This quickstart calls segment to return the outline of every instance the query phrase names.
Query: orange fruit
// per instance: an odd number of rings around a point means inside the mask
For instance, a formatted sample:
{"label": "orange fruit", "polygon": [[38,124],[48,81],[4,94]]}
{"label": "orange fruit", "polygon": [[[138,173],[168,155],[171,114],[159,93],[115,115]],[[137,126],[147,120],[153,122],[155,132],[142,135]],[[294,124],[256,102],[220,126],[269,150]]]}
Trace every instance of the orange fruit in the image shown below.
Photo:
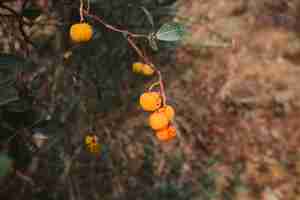
{"label": "orange fruit", "polygon": [[175,115],[175,111],[173,107],[169,105],[167,105],[163,107],[158,110],[158,112],[162,112],[167,116],[170,121],[173,120],[173,119]]}
{"label": "orange fruit", "polygon": [[149,76],[153,75],[155,71],[154,70],[150,65],[146,64],[144,64],[141,69],[143,75],[148,76]]}
{"label": "orange fruit", "polygon": [[153,111],[157,110],[161,106],[162,100],[160,94],[156,92],[146,92],[142,94],[139,99],[140,104],[143,109],[143,110],[148,111]]}
{"label": "orange fruit", "polygon": [[168,141],[172,139],[176,136],[176,129],[172,126],[170,126],[166,128],[158,131],[156,133],[156,137],[161,141]]}
{"label": "orange fruit", "polygon": [[99,144],[98,137],[95,135],[87,135],[85,138],[85,142],[87,150],[92,153],[99,153],[101,149],[101,145]]}
{"label": "orange fruit", "polygon": [[154,130],[158,130],[163,129],[167,127],[169,123],[169,121],[167,117],[164,113],[159,112],[155,112],[151,114],[149,118],[149,123],[150,127]]}
{"label": "orange fruit", "polygon": [[133,62],[132,68],[133,72],[137,73],[141,73],[142,71],[143,66],[144,64],[140,62],[135,62],[134,64]]}
{"label": "orange fruit", "polygon": [[93,30],[91,26],[87,23],[75,23],[77,24],[73,24],[70,29],[70,36],[73,42],[85,42],[89,41],[92,37],[93,33]]}
{"label": "orange fruit", "polygon": [[150,76],[154,74],[155,71],[150,65],[139,62],[135,62],[134,64],[133,62],[132,69],[134,73],[138,73],[142,74],[146,76]]}

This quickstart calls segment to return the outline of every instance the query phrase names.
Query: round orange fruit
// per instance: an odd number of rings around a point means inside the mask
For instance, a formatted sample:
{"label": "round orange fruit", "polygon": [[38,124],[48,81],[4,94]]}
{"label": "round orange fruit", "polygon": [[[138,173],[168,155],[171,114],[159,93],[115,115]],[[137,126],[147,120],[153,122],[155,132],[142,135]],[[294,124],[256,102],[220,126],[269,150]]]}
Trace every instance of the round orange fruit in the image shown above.
{"label": "round orange fruit", "polygon": [[160,94],[156,92],[146,92],[142,94],[139,99],[140,104],[143,109],[143,110],[148,111],[153,111],[157,110],[161,106],[162,100]]}
{"label": "round orange fruit", "polygon": [[168,141],[172,139],[176,136],[176,129],[172,126],[170,126],[166,128],[158,131],[156,133],[156,137],[161,141]]}
{"label": "round orange fruit", "polygon": [[152,76],[153,75],[155,71],[154,70],[150,65],[146,64],[144,64],[141,69],[141,70],[143,74],[143,75],[148,76]]}
{"label": "round orange fruit", "polygon": [[92,38],[93,32],[92,26],[87,23],[75,23],[77,24],[73,24],[70,29],[70,36],[73,42],[78,42],[76,43],[82,42],[86,42],[90,40]]}
{"label": "round orange fruit", "polygon": [[135,62],[134,64],[133,62],[132,69],[134,73],[141,73],[142,71],[143,66],[144,64],[140,62]]}
{"label": "round orange fruit", "polygon": [[155,112],[151,114],[149,118],[149,123],[150,127],[154,130],[158,130],[163,129],[167,127],[169,123],[169,121],[167,117],[164,113],[159,112]]}
{"label": "round orange fruit", "polygon": [[173,107],[169,105],[167,105],[163,107],[158,110],[158,112],[161,112],[165,114],[170,121],[173,120],[173,119],[175,115],[175,111]]}

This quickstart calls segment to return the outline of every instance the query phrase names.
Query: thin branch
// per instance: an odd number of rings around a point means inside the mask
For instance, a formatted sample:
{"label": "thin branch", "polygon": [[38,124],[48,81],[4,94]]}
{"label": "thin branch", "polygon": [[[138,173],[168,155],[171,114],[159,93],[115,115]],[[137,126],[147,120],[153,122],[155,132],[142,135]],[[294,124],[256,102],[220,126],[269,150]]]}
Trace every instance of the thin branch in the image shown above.
{"label": "thin branch", "polygon": [[130,32],[130,31],[118,28],[115,27],[107,23],[102,19],[100,17],[89,13],[85,10],[83,10],[83,11],[85,15],[90,17],[103,25],[108,29],[109,29],[116,32],[122,33],[129,36],[137,38],[137,37],[144,38],[148,38],[148,36],[143,34],[137,34]]}
{"label": "thin branch", "polygon": [[[21,15],[16,11],[8,6],[4,5],[3,2],[0,2],[0,8],[4,9],[5,10],[6,10],[11,13],[11,15],[9,14],[0,14],[0,16],[5,17],[14,17],[18,19],[22,18],[22,15]],[[28,22],[27,22],[22,19],[23,23],[26,25],[30,26],[33,24]]]}
{"label": "thin branch", "polygon": [[0,2],[0,8],[4,9],[8,11],[14,15],[18,17],[19,17],[19,14],[13,9],[8,6],[4,5],[3,2]]}
{"label": "thin branch", "polygon": [[32,45],[32,46],[36,48],[36,46],[29,38],[26,33],[24,29],[23,18],[24,11],[26,7],[27,3],[29,3],[29,0],[24,0],[23,5],[22,3],[21,15],[19,17],[19,29],[22,35],[24,40],[28,43]]}
{"label": "thin branch", "polygon": [[30,184],[31,186],[35,186],[35,183],[32,178],[26,175],[20,171],[16,170],[16,172],[15,172],[17,176],[18,177],[22,179],[24,181]]}
{"label": "thin branch", "polygon": [[162,98],[163,100],[163,104],[165,107],[167,99],[166,97],[163,81],[162,76],[160,71],[158,70],[156,70],[157,73],[159,77],[160,86]]}
{"label": "thin branch", "polygon": [[26,42],[30,44],[34,47],[35,47],[34,43],[30,40],[26,33],[24,29],[24,24],[27,25],[33,25],[29,23],[28,23],[23,20],[23,14],[25,7],[26,9],[26,4],[30,1],[26,0],[25,0],[22,5],[22,7],[21,14],[18,13],[13,9],[8,6],[4,5],[2,1],[0,4],[0,8],[4,9],[8,11],[18,19],[19,29],[23,38]]}
{"label": "thin branch", "polygon": [[141,51],[130,37],[127,37],[127,40],[128,42],[131,46],[137,53],[144,61],[146,63],[151,64],[150,60],[144,55],[142,51]]}
{"label": "thin branch", "polygon": [[19,100],[19,97],[13,97],[9,99],[4,100],[6,101],[1,101],[0,103],[0,107],[8,104]]}

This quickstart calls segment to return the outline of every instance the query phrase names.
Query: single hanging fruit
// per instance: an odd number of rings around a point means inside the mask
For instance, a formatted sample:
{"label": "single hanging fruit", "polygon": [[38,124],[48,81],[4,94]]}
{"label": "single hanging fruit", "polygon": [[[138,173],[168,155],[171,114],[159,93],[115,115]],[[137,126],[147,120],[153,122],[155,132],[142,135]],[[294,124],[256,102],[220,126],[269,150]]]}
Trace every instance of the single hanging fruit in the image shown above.
{"label": "single hanging fruit", "polygon": [[73,42],[79,43],[82,42],[86,42],[88,41],[92,38],[93,32],[92,26],[87,23],[75,23],[77,24],[73,24],[70,29],[70,36]]}
{"label": "single hanging fruit", "polygon": [[142,94],[139,99],[140,104],[143,110],[148,111],[154,111],[160,108],[160,107],[162,103],[162,99],[159,93],[157,92],[146,92]]}
{"label": "single hanging fruit", "polygon": [[150,65],[146,64],[144,64],[141,70],[142,70],[143,75],[148,76],[152,76],[153,75],[155,71],[154,70]]}
{"label": "single hanging fruit", "polygon": [[135,62],[134,64],[133,62],[132,69],[134,73],[141,73],[142,71],[143,66],[144,64],[140,62]]}

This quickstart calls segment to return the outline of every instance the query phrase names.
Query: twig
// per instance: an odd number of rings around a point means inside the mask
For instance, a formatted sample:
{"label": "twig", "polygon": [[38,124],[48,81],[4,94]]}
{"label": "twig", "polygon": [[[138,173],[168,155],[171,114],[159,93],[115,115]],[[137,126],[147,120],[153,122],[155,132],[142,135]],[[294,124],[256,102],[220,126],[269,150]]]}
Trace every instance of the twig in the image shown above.
{"label": "twig", "polygon": [[16,175],[23,180],[28,183],[32,186],[35,186],[35,184],[32,178],[24,174],[20,171],[16,170]]}
{"label": "twig", "polygon": [[154,83],[147,89],[150,91],[152,91],[153,88],[161,84],[160,83],[159,81]]}
{"label": "twig", "polygon": [[115,27],[107,23],[102,19],[100,17],[89,13],[85,10],[83,10],[83,11],[85,15],[90,17],[92,18],[106,27],[106,28],[116,32],[122,33],[131,37],[133,37],[138,38],[136,37],[143,38],[148,38],[148,36],[143,34],[137,34],[130,32],[130,31],[118,28]]}
{"label": "twig", "polygon": [[84,10],[84,5],[83,0],[80,0],[80,6],[79,10],[80,16],[80,22],[83,22],[84,20],[84,12],[83,14]]}
{"label": "twig", "polygon": [[0,106],[3,106],[12,102],[18,101],[19,99],[19,97],[15,97],[8,99],[4,101],[0,102]]}
{"label": "twig", "polygon": [[163,81],[162,76],[160,71],[158,70],[156,70],[157,73],[159,77],[160,86],[162,98],[163,100],[163,104],[165,107],[167,99],[166,97]]}
{"label": "twig", "polygon": [[150,64],[152,63],[150,61],[149,58],[146,57],[143,53],[137,46],[134,42],[130,37],[127,37],[127,40],[128,42],[131,46],[144,61],[145,63]]}
{"label": "twig", "polygon": [[0,3],[0,8],[4,9],[8,11],[18,19],[19,29],[24,40],[25,41],[34,47],[36,47],[34,43],[30,40],[25,31],[23,26],[26,25],[32,25],[31,23],[27,23],[27,22],[23,20],[23,14],[27,4],[30,1],[26,0],[25,0],[22,5],[21,14],[18,13],[13,9],[3,4],[3,2]]}
{"label": "twig", "polygon": [[24,40],[35,48],[36,48],[36,45],[30,40],[25,31],[23,25],[23,17],[24,11],[28,2],[30,1],[28,0],[24,0],[23,5],[22,3],[21,15],[19,17],[19,29],[21,33]]}
{"label": "twig", "polygon": [[[0,2],[0,8],[6,10],[11,13],[11,15],[9,14],[0,14],[1,17],[14,17],[18,19],[22,18],[22,16],[13,9],[3,4],[3,2]],[[28,22],[27,22],[23,20],[23,23],[26,25],[30,26],[33,24]]]}

